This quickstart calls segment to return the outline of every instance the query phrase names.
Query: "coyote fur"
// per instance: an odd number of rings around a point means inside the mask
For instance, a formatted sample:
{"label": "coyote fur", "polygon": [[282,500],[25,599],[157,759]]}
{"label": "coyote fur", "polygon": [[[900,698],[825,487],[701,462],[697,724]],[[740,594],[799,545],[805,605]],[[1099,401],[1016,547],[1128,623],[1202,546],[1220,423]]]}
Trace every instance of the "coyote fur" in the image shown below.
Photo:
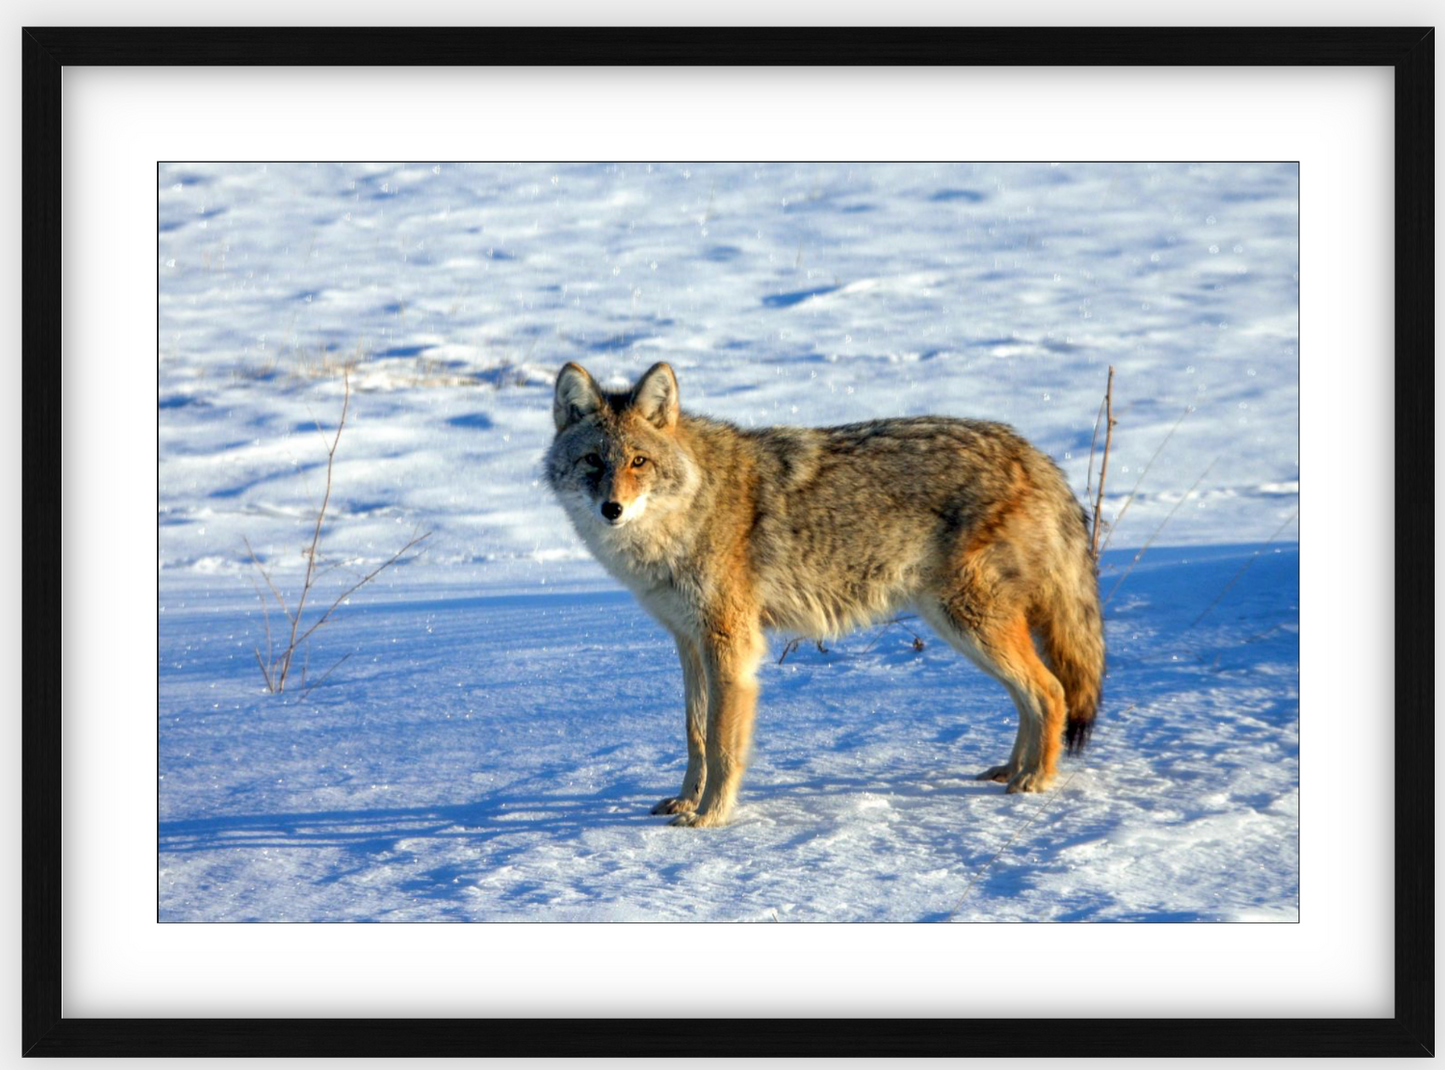
{"label": "coyote fur", "polygon": [[980,775],[1018,793],[1046,790],[1055,776],[1061,748],[1075,752],[1087,742],[1100,698],[1105,652],[1096,573],[1086,534],[1086,517],[1055,464],[1005,424],[936,416],[884,419],[827,428],[777,427],[747,429],[680,411],[678,381],[667,363],[655,364],[629,391],[604,391],[581,366],[569,362],[556,377],[553,412],[557,433],[545,460],[546,478],[588,549],[674,637],[684,680],[687,765],[680,792],[657,803],[652,812],[675,814],[675,825],[725,825],[735,802],[751,741],[765,628],[832,637],[910,605],[952,646],[1008,690],[1020,719],[1009,759]]}

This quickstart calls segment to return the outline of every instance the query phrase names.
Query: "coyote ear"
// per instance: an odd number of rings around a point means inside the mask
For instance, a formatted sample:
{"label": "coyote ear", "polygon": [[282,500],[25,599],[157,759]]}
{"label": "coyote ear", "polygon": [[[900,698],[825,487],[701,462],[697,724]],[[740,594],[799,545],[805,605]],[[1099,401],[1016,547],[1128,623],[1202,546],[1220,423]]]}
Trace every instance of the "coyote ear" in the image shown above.
{"label": "coyote ear", "polygon": [[673,428],[679,416],[679,395],[677,381],[673,371],[667,363],[660,362],[653,365],[644,375],[633,389],[629,406],[645,419],[662,429],[669,430]]}
{"label": "coyote ear", "polygon": [[578,364],[569,362],[559,372],[555,386],[553,412],[556,428],[559,432],[601,408],[602,400],[599,390],[590,375]]}

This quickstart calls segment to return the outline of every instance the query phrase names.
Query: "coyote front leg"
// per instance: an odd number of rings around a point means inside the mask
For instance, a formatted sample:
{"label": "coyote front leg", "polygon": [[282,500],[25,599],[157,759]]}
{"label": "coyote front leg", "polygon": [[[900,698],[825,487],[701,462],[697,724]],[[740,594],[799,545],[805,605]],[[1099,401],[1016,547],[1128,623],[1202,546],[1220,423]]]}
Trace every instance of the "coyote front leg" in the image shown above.
{"label": "coyote front leg", "polygon": [[706,679],[700,655],[692,641],[678,632],[674,636],[683,673],[685,705],[685,735],[687,744],[688,762],[681,789],[676,796],[665,798],[652,808],[652,814],[669,814],[695,811],[702,794],[706,771],[705,762],[708,698]]}
{"label": "coyote front leg", "polygon": [[695,812],[678,814],[672,824],[699,827],[716,827],[726,823],[734,804],[749,752],[758,691],[755,673],[765,647],[756,623],[749,623],[745,628],[712,631],[703,639],[700,652],[707,685],[707,725],[704,791]]}

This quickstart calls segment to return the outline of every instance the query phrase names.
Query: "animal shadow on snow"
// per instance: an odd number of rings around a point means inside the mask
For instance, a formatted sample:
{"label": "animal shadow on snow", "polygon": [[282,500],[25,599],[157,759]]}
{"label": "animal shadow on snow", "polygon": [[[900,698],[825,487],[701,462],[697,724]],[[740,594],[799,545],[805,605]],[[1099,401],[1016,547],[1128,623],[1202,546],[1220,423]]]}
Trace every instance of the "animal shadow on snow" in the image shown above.
{"label": "animal shadow on snow", "polygon": [[509,863],[514,856],[536,851],[538,835],[553,844],[574,844],[590,830],[646,827],[659,821],[647,812],[656,795],[651,784],[619,783],[595,794],[553,794],[516,784],[465,803],[264,813],[242,813],[163,821],[158,826],[159,856],[239,851],[340,850],[350,857],[326,867],[327,873],[315,882],[323,886],[397,863],[399,857],[427,856],[414,841],[426,841],[437,847],[437,862],[449,856],[448,845],[477,851],[477,862],[471,865],[448,864],[413,876],[405,885],[405,890],[438,898],[461,898],[468,890],[467,878],[474,880]]}
{"label": "animal shadow on snow", "polygon": [[[464,901],[478,881],[547,845],[575,847],[590,831],[654,828],[674,838],[697,835],[665,828],[665,821],[648,813],[668,777],[651,774],[643,780],[621,780],[596,793],[552,793],[515,784],[464,803],[261,813],[238,813],[163,821],[158,826],[159,856],[264,851],[341,851],[342,858],[328,862],[314,884],[328,886],[387,867],[400,866],[406,877],[397,888],[412,894],[440,900]],[[772,808],[787,812],[782,824],[798,826],[792,844],[802,844],[817,835],[820,812],[872,792],[883,792],[902,806],[928,805],[942,795],[995,794],[999,786],[979,784],[935,770],[891,782],[885,776],[815,775],[800,777],[780,769],[781,776],[753,787],[749,803],[734,823],[740,833]],[[526,899],[527,885],[512,884],[508,897]],[[924,782],[942,777],[938,791],[929,791]],[[468,856],[458,860],[458,848]]]}

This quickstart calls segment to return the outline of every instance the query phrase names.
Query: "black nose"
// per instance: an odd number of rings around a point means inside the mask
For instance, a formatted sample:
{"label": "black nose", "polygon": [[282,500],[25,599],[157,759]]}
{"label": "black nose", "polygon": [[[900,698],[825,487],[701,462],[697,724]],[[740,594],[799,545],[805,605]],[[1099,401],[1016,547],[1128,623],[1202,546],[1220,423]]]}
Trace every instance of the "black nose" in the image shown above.
{"label": "black nose", "polygon": [[607,501],[601,507],[601,513],[609,521],[615,520],[623,513],[623,507],[620,503],[613,501]]}

